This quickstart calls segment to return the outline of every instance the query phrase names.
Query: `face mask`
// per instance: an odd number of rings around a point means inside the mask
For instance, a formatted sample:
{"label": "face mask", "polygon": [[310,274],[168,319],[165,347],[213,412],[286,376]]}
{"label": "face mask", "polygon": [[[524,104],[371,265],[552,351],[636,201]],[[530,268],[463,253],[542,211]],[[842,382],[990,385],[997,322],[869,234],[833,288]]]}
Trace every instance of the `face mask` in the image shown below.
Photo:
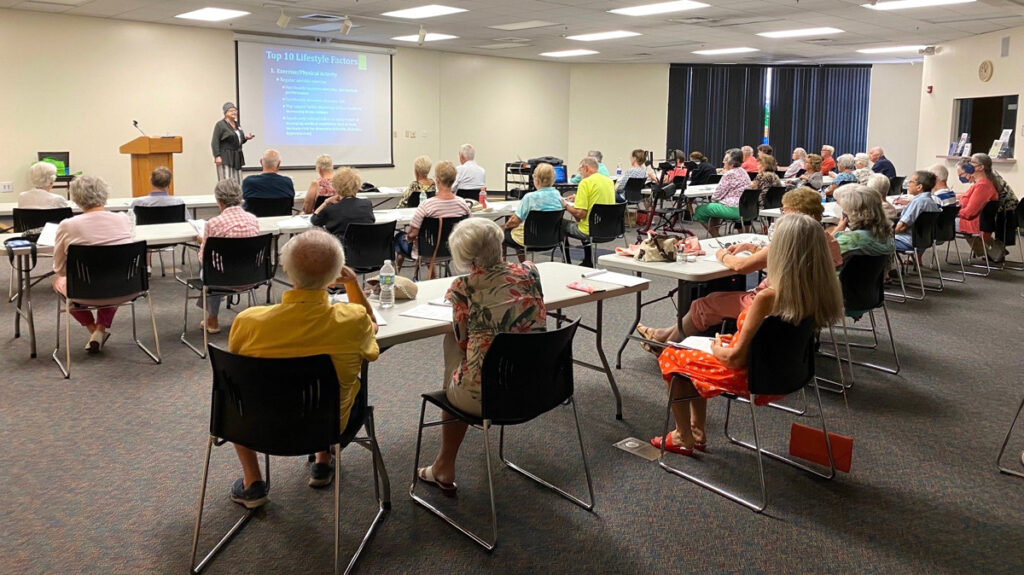
{"label": "face mask", "polygon": [[965,176],[962,175],[958,177],[960,182],[965,184],[969,183],[969,179]]}
{"label": "face mask", "polygon": [[973,164],[967,164],[962,167],[964,174],[959,177],[961,183],[969,183],[968,175],[975,173],[975,169]]}

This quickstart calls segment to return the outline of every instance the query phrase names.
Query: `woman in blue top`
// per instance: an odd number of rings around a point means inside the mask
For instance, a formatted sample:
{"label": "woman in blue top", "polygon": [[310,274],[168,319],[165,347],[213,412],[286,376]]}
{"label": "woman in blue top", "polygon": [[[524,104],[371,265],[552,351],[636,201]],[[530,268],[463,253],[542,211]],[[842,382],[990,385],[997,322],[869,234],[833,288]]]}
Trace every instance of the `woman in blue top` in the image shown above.
{"label": "woman in blue top", "polygon": [[553,186],[555,178],[555,172],[552,166],[546,163],[539,163],[533,171],[533,180],[536,190],[525,195],[522,199],[516,211],[506,222],[504,245],[515,249],[520,262],[525,261],[524,240],[524,224],[531,210],[544,211],[559,211],[563,209],[561,202],[561,195]]}
{"label": "woman in blue top", "polygon": [[835,176],[831,185],[826,189],[825,194],[828,198],[832,198],[835,191],[843,184],[848,182],[853,183],[860,183],[854,172],[855,166],[855,157],[851,154],[843,154],[837,158],[837,168],[838,172]]}

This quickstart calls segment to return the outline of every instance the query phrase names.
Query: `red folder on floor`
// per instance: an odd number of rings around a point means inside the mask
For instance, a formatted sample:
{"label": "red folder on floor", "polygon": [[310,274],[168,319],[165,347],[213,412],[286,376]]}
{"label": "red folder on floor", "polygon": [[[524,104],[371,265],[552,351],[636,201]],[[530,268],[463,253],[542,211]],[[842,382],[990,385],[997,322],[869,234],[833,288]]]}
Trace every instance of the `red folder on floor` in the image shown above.
{"label": "red folder on floor", "polygon": [[[789,452],[792,456],[825,466],[829,466],[828,451],[822,430],[797,423],[792,423]],[[851,469],[853,438],[829,432],[828,436],[836,469],[848,473]]]}

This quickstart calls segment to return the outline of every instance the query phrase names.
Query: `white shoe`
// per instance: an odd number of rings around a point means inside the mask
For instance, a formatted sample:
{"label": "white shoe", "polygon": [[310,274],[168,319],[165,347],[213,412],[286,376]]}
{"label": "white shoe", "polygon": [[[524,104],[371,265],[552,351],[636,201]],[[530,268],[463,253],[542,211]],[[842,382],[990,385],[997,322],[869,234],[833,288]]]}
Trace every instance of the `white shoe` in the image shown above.
{"label": "white shoe", "polygon": [[1022,452],[1021,457],[1021,461],[1023,467],[1024,465],[1024,452]]}

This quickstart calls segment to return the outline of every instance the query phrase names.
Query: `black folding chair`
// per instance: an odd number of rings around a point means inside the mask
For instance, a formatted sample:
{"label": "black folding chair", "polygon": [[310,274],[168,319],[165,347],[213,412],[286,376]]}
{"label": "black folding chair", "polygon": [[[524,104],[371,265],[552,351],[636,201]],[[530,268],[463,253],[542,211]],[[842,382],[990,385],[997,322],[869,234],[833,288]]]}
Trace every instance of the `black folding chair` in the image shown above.
{"label": "black folding chair", "polygon": [[244,209],[257,217],[287,216],[292,214],[295,202],[294,198],[251,198],[244,201]]}
{"label": "black folding chair", "polygon": [[[417,208],[420,204],[420,199],[421,193],[425,195],[427,199],[434,197],[437,193],[433,191],[428,191],[409,195],[407,199],[406,207],[411,208]],[[478,200],[478,196],[472,199]]]}
{"label": "black folding chair", "polygon": [[[506,247],[513,247],[519,253],[524,253],[549,251],[549,258],[553,261],[555,250],[559,249],[563,242],[563,231],[562,222],[565,210],[561,209],[556,211],[549,211],[531,210],[527,215],[526,220],[522,223],[524,244],[523,246],[505,244]],[[563,252],[563,262],[565,261]]]}
{"label": "black folding chair", "polygon": [[359,274],[365,274],[377,271],[384,265],[384,261],[394,259],[394,236],[397,222],[394,220],[374,223],[355,223],[349,224],[344,237],[343,244],[346,264]]}
{"label": "black folding chair", "polygon": [[646,182],[646,178],[630,178],[625,182],[624,191],[624,195],[627,206],[632,206],[636,207],[644,201],[642,190]]}
{"label": "black folding chair", "polygon": [[764,203],[764,209],[778,209],[782,207],[782,197],[786,192],[786,186],[771,186],[765,194]]}
{"label": "black folding chair", "polygon": [[[374,485],[378,508],[374,519],[343,573],[351,572],[384,516],[391,509],[390,484],[375,434],[373,407],[368,404],[366,365],[364,361],[360,388],[351,410],[345,431],[340,431],[340,392],[338,380],[330,356],[325,354],[295,358],[259,358],[235,355],[210,344],[209,351],[213,374],[210,429],[203,469],[203,476],[197,508],[189,572],[199,574],[260,509],[249,509],[197,565],[196,560],[212,448],[230,442],[264,454],[266,486],[270,489],[270,456],[301,456],[322,451],[332,451],[337,465],[342,449],[353,442],[372,452]],[[340,507],[340,478],[336,477],[334,483],[334,574],[339,573]],[[356,437],[364,427],[366,436]]]}
{"label": "black folding chair", "polygon": [[1024,473],[1019,470],[1018,462],[1022,460],[1015,456],[1014,459],[1013,468],[1003,467],[1002,460],[1011,436],[1024,408],[1024,398],[1022,398],[1017,410],[1004,439],[997,455],[996,462],[997,469],[1003,473],[1014,476],[1024,478]]}
{"label": "black folding chair", "polygon": [[[945,257],[946,263],[953,263],[948,260],[950,246],[956,247],[956,220],[959,213],[960,207],[956,205],[944,206],[936,223],[935,238],[936,249],[944,243],[948,244]],[[966,279],[966,272],[960,251],[957,248],[956,253],[961,273],[960,278],[940,276],[943,280],[958,283],[964,283]]]}
{"label": "black folding chair", "polygon": [[321,206],[325,201],[331,197],[331,196],[320,195],[315,198],[314,210],[315,210]]}
{"label": "black folding chair", "polygon": [[[183,203],[178,205],[156,206],[135,206],[132,210],[135,215],[135,223],[140,226],[147,225],[186,222],[186,207]],[[163,253],[167,251],[172,252],[172,262],[175,245],[149,248],[149,252],[158,254],[161,266],[161,277],[166,275]]]}
{"label": "black folding chair", "polygon": [[755,188],[744,190],[739,200],[740,224],[743,232],[746,233],[752,230],[754,222],[758,220],[760,213],[759,200],[760,202],[760,190]]}
{"label": "black folding chair", "polygon": [[[927,291],[943,291],[941,268],[935,247],[935,240],[938,221],[943,213],[940,212],[921,212],[911,228],[912,250],[897,250],[897,271],[901,287],[903,301],[910,299],[919,301],[924,299]],[[926,286],[922,272],[922,267],[918,259],[918,252],[922,253],[932,247],[932,258],[938,275],[939,287]],[[904,261],[901,261],[900,254],[907,255],[907,260],[916,270],[919,280],[917,284],[912,284],[904,280],[903,273]],[[920,296],[908,295],[907,286],[920,289]],[[886,295],[900,295],[890,293]]]}
{"label": "black folding chair", "polygon": [[454,227],[468,216],[454,218],[442,218],[428,217],[424,218],[416,238],[418,255],[414,272],[415,279],[419,280],[419,268],[425,257],[428,265],[428,279],[432,278],[435,264],[443,264],[446,274],[450,274],[450,261],[451,255],[448,243],[448,239]]}
{"label": "black folding chair", "polygon": [[890,184],[889,189],[889,195],[901,195],[902,193],[905,176],[897,176],[889,179]]}
{"label": "black folding chair", "polygon": [[[768,502],[763,467],[762,454],[825,479],[832,479],[835,475],[835,465],[822,408],[820,393],[815,377],[814,340],[813,320],[807,318],[797,327],[774,316],[765,317],[755,334],[748,354],[747,379],[749,395],[745,396],[728,393],[722,395],[728,400],[724,425],[726,436],[730,442],[756,452],[761,494],[760,502],[749,499],[670,465],[666,461],[665,441],[662,441],[659,464],[663,469],[757,512],[764,511]],[[829,460],[828,472],[823,472],[787,457],[761,448],[755,411],[756,395],[787,395],[804,389],[808,384],[813,386],[818,404],[818,410]],[[753,443],[743,441],[730,434],[728,426],[733,402],[747,403],[750,409]],[[666,411],[665,433],[671,433],[672,404],[691,401],[700,397],[674,398],[670,391]],[[672,391],[677,380],[686,376],[678,375],[673,379]]]}
{"label": "black folding chair", "polygon": [[[593,204],[588,212],[589,240],[582,242],[582,249],[591,251],[591,261],[596,267],[596,244],[612,241],[625,234],[625,224],[624,219],[626,207],[626,202],[611,204]],[[563,261],[569,261],[565,252],[568,246],[569,237],[566,237],[563,246]]]}
{"label": "black folding chair", "polygon": [[[561,328],[545,332],[497,334],[484,358],[481,376],[482,415],[478,417],[458,409],[449,402],[444,391],[424,394],[418,429],[416,454],[410,494],[413,500],[450,524],[489,551],[493,550],[497,542],[497,521],[490,451],[490,428],[500,425],[498,458],[506,466],[591,512],[594,505],[594,492],[574,399],[572,344],[579,323],[578,319]],[[433,505],[416,493],[422,438],[424,428],[444,425],[459,420],[483,431],[491,510],[492,539],[488,541]],[[564,404],[571,406],[581,451],[590,499],[588,503],[515,464],[504,456],[504,427],[528,422]],[[425,422],[425,412],[428,402],[453,415],[456,419]]]}
{"label": "black folding chair", "polygon": [[[33,243],[36,242],[43,227],[48,223],[58,223],[73,216],[72,207],[41,209],[12,208],[13,229],[14,233],[21,233],[23,238]],[[13,301],[19,295],[14,290],[14,274],[12,274],[9,284],[9,301]],[[33,285],[51,275],[53,271],[48,271],[29,282]],[[25,270],[25,273],[31,273],[31,269]]]}
{"label": "black folding chair", "polygon": [[[1020,261],[1006,260],[1003,263],[1003,268],[1016,271],[1024,271],[1024,202],[1018,202],[1015,212],[1011,215],[1007,213],[1007,217],[1012,217],[1016,219],[1016,236],[1015,240],[1019,250],[1020,257]],[[1007,246],[1011,245],[1007,240]]]}
{"label": "black folding chair", "polygon": [[[956,237],[966,239],[969,243],[972,238],[982,238],[984,234],[993,234],[996,230],[996,216],[1001,203],[997,200],[993,200],[986,203],[979,216],[979,227],[980,231],[978,234],[974,234],[963,232],[958,232]],[[968,264],[970,268],[985,269],[985,273],[969,271],[966,271],[966,275],[980,276],[985,277],[989,276],[992,270],[991,262],[988,256],[988,251],[987,246],[983,246],[982,255],[985,265],[975,264]],[[947,258],[948,256],[948,246],[947,248]]]}
{"label": "black folding chair", "polygon": [[722,177],[722,174],[714,173],[716,174],[710,174],[707,178],[706,184],[719,184]]}
{"label": "black folding chair", "polygon": [[[70,377],[71,363],[70,342],[71,310],[94,311],[129,306],[132,313],[132,338],[136,345],[156,363],[161,364],[159,341],[152,302],[150,298],[145,260],[146,241],[125,244],[100,246],[84,245],[72,245],[68,247],[66,270],[66,296],[58,293],[57,303],[56,344],[52,356],[66,379]],[[145,298],[149,308],[156,352],[150,351],[138,338],[136,327],[135,300]],[[62,311],[65,316],[64,336],[65,342],[65,364],[59,359]],[[75,303],[84,300],[107,300],[125,298],[121,303],[101,304]]]}
{"label": "black folding chair", "polygon": [[455,192],[455,196],[465,199],[470,200],[475,202],[479,200],[479,194],[482,189],[478,188],[476,189],[460,189]]}
{"label": "black folding chair", "polygon": [[[243,293],[248,293],[250,306],[255,304],[255,289],[265,285],[267,289],[267,300],[271,297],[272,282],[276,270],[272,260],[273,246],[273,235],[263,234],[252,237],[239,238],[210,237],[205,240],[203,250],[202,272],[200,277],[188,278],[185,282],[186,288],[183,325],[180,341],[203,359],[208,345],[208,331],[203,327],[203,349],[195,347],[186,337],[189,325],[188,314],[190,301],[201,298],[202,316],[206,320],[208,311],[207,296],[231,297]],[[191,295],[193,291],[199,291],[198,295]]]}

